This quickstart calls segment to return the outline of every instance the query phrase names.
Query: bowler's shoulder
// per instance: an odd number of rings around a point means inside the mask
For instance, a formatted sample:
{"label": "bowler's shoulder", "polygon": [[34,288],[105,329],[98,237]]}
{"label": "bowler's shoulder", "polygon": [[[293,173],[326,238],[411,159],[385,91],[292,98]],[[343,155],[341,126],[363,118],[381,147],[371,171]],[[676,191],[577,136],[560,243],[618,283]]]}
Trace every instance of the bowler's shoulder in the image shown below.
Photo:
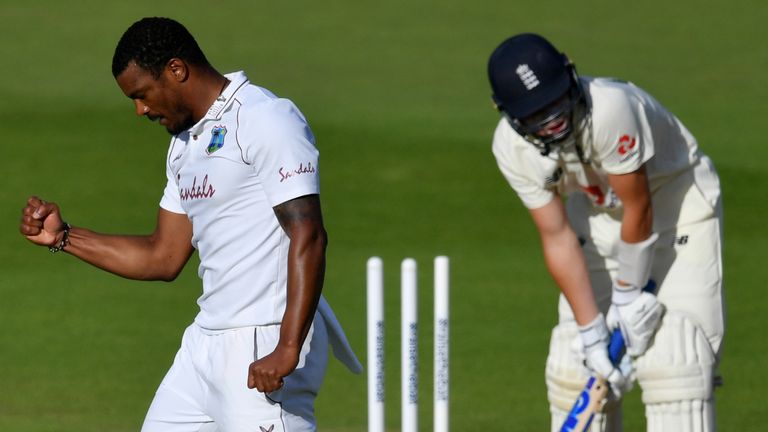
{"label": "bowler's shoulder", "polygon": [[266,88],[250,83],[247,87],[238,92],[236,102],[239,102],[239,111],[253,121],[264,122],[306,122],[304,116],[292,100],[278,96]]}
{"label": "bowler's shoulder", "polygon": [[314,145],[315,139],[307,120],[295,104],[290,99],[278,97],[268,89],[252,84],[238,92],[235,104],[237,112],[237,122],[238,134],[242,139],[246,146],[254,146],[274,148],[283,146],[291,142]]}

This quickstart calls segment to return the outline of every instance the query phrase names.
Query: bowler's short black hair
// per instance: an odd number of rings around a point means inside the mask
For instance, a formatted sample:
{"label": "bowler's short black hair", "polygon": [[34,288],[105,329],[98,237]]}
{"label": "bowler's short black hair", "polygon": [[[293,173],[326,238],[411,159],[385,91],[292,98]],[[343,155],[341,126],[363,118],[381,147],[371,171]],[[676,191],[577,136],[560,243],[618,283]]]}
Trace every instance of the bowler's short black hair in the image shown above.
{"label": "bowler's short black hair", "polygon": [[120,75],[132,61],[142,68],[152,73],[155,78],[159,77],[168,61],[173,58],[179,58],[194,65],[209,65],[208,61],[194,38],[184,26],[173,19],[157,17],[148,17],[140,20],[131,25],[122,36],[116,47],[112,62],[112,72],[114,77]]}

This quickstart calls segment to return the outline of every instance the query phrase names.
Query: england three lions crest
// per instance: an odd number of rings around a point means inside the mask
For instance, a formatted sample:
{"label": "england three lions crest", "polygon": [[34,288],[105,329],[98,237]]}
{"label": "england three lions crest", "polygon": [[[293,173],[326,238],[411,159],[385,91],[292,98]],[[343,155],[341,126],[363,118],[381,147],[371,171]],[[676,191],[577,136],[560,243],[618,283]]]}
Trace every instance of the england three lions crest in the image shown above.
{"label": "england three lions crest", "polygon": [[225,126],[214,126],[211,132],[211,140],[206,149],[206,153],[210,155],[215,152],[219,149],[223,147],[225,137],[227,130]]}

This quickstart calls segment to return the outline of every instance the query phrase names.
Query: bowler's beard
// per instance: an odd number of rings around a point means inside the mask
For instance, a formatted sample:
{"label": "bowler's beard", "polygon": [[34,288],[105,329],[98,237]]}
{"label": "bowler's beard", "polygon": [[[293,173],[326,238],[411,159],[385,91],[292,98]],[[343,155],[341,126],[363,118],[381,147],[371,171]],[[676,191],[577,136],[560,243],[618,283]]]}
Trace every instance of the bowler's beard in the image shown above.
{"label": "bowler's beard", "polygon": [[[195,120],[192,110],[185,106],[181,101],[177,101],[174,105],[172,110],[170,111],[175,119],[179,119],[175,122],[169,122],[165,126],[168,133],[174,136],[190,129],[196,124],[199,119]],[[167,116],[165,120],[168,120]]]}
{"label": "bowler's beard", "polygon": [[173,125],[166,127],[168,133],[173,136],[178,135],[183,132],[190,129],[196,123],[191,117],[188,117],[182,122],[176,125]]}

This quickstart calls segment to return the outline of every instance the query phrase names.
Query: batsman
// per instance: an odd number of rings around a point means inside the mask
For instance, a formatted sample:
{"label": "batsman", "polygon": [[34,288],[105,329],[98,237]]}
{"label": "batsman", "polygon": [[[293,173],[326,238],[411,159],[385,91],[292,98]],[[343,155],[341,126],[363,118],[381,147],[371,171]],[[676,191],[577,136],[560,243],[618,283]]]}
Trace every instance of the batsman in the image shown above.
{"label": "batsman", "polygon": [[[545,375],[553,430],[559,430],[589,376],[603,377],[610,385],[610,399],[592,421],[591,431],[622,431],[621,397],[636,379],[641,387],[648,432],[715,431],[714,385],[724,331],[721,249],[722,241],[722,209],[719,179],[711,160],[699,150],[697,141],[680,120],[644,90],[627,81],[578,75],[570,59],[539,34],[519,34],[502,42],[493,52],[487,66],[494,102],[502,116],[494,132],[492,149],[500,171],[528,209],[539,234],[546,267],[561,291],[558,308],[558,323],[552,331]],[[626,343],[627,361],[616,367],[608,358],[607,347],[611,331],[619,328]],[[651,281],[658,287],[655,294],[641,290]]]}

